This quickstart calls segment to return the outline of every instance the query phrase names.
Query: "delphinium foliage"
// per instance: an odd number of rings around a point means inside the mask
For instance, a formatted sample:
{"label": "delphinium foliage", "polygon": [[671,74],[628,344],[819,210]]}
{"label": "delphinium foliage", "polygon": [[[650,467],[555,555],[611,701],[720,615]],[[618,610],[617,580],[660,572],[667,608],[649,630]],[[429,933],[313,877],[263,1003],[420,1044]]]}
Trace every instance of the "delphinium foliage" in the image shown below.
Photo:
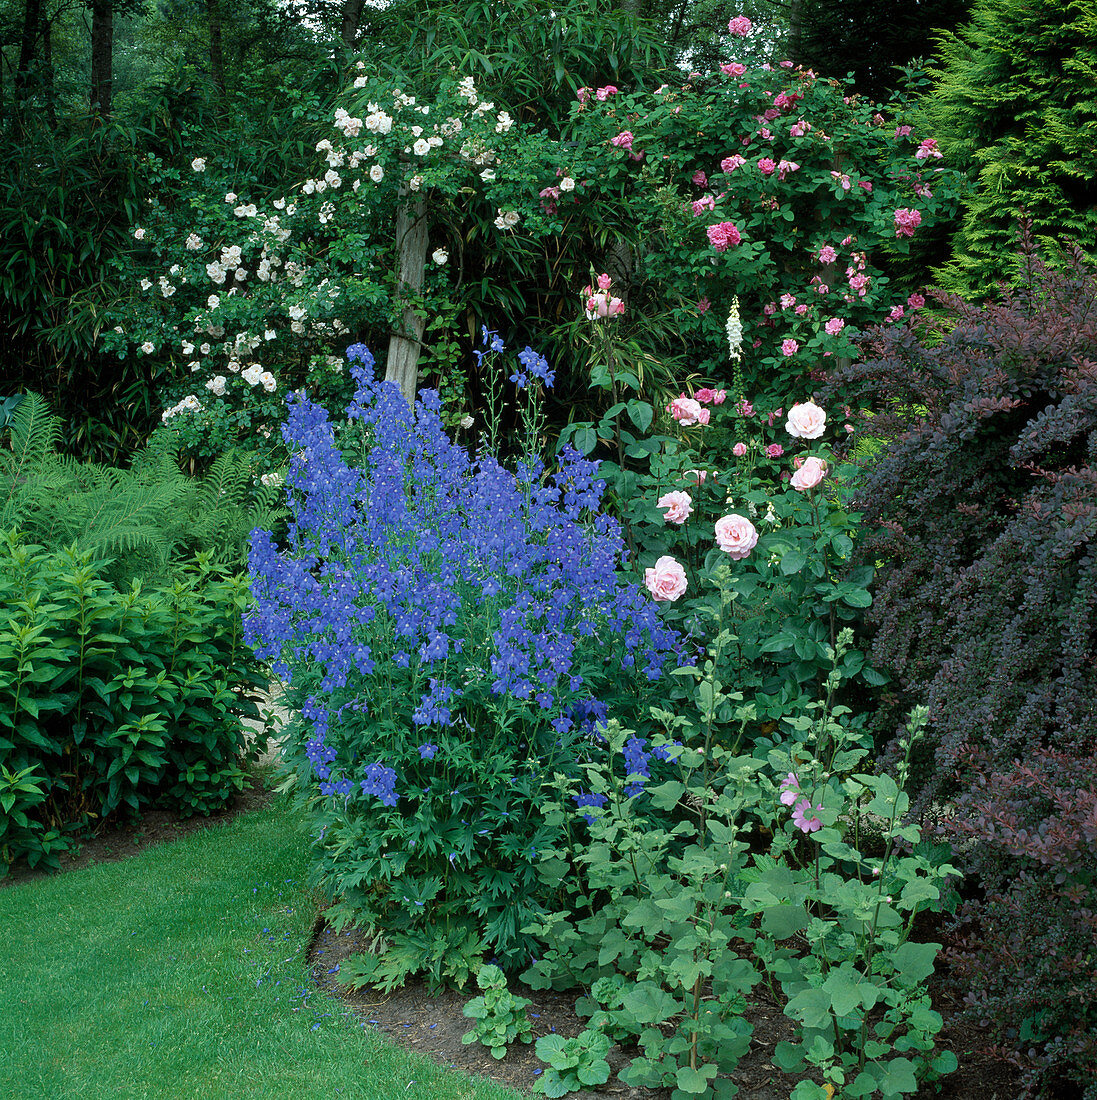
{"label": "delphinium foliage", "polygon": [[1097,717],[1097,558],[1097,275],[1078,250],[1061,256],[1057,273],[1038,260],[1029,239],[1019,259],[1025,282],[996,305],[977,307],[941,294],[944,326],[904,325],[877,333],[869,360],[847,371],[840,384],[877,410],[872,431],[886,440],[859,493],[865,515],[861,556],[878,565],[876,598],[870,613],[873,658],[896,672],[906,698],[927,701],[933,767],[921,780],[921,803],[958,792],[970,866],[981,889],[964,911],[970,935],[960,948],[967,961],[965,984],[973,1012],[1001,1023],[1006,1042],[1038,1060],[1046,1083],[1059,1071],[1094,1080],[1097,983],[1092,970],[1093,914],[1097,901],[1091,845],[1080,853],[1069,840],[1087,789],[1094,788]]}
{"label": "delphinium foliage", "polygon": [[[287,479],[292,514],[286,546],[280,552],[264,531],[254,535],[251,559],[256,610],[248,618],[248,637],[289,686],[290,700],[300,715],[287,753],[299,794],[311,809],[317,881],[338,902],[333,920],[354,920],[378,933],[378,952],[348,970],[358,979],[391,987],[420,970],[432,980],[463,982],[486,954],[505,967],[529,962],[534,941],[522,929],[543,917],[552,900],[536,873],[541,851],[556,835],[534,810],[555,773],[576,774],[582,760],[608,752],[594,728],[609,708],[648,729],[647,708],[677,636],[662,624],[647,594],[619,574],[624,545],[616,522],[596,513],[601,491],[593,463],[569,450],[553,473],[527,456],[511,474],[485,448],[475,459],[447,437],[438,414],[438,394],[424,390],[412,411],[393,385],[374,382],[370,352],[356,345],[349,350],[358,387],[346,426],[332,424],[324,411],[302,394],[292,397],[284,435],[293,455]],[[512,377],[532,399],[552,377],[545,360],[526,348]],[[497,364],[503,343],[485,330],[485,352]]]}

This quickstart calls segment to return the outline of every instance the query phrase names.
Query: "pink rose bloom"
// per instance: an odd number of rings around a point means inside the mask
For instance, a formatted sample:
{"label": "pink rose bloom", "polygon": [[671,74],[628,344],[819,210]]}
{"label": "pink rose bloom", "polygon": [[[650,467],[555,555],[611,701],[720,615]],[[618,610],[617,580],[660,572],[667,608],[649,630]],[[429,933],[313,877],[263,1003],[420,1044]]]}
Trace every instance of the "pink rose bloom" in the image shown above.
{"label": "pink rose bloom", "polygon": [[710,388],[703,388],[696,391],[694,395],[695,400],[704,405],[712,403],[715,397],[715,391]]}
{"label": "pink rose bloom", "polygon": [[717,405],[721,405],[726,401],[727,391],[722,389],[715,391],[713,398],[713,404]]}
{"label": "pink rose bloom", "polygon": [[797,163],[786,159],[781,159],[778,164],[778,179],[782,181],[785,180],[787,175],[799,170],[801,166]]}
{"label": "pink rose bloom", "polygon": [[831,171],[831,175],[836,181],[840,183],[841,189],[846,192],[850,191],[851,183],[848,175],[835,171]]}
{"label": "pink rose bloom", "polygon": [[803,316],[807,314],[810,308],[808,304],[803,303],[795,306],[795,313],[799,316]]}
{"label": "pink rose bloom", "polygon": [[819,250],[818,255],[818,259],[821,264],[829,264],[834,263],[837,259],[837,252],[831,245],[824,245]]}
{"label": "pink rose bloom", "polygon": [[737,62],[729,62],[720,65],[720,69],[725,75],[737,77],[745,74],[746,70],[746,66]]}
{"label": "pink rose bloom", "polygon": [[768,317],[773,315],[777,309],[776,303],[770,302],[763,307],[763,315]]}
{"label": "pink rose bloom", "polygon": [[812,128],[811,124],[804,119],[799,120],[790,127],[790,136],[797,137],[804,137]]}
{"label": "pink rose bloom", "polygon": [[776,169],[777,165],[771,158],[760,158],[757,163],[759,169],[765,177],[771,176]]}
{"label": "pink rose bloom", "polygon": [[792,106],[796,102],[786,93],[782,92],[774,97],[773,102],[774,107],[782,111]]}
{"label": "pink rose bloom", "polygon": [[737,560],[745,558],[758,542],[758,533],[749,519],[737,514],[729,514],[715,522],[715,536],[717,545],[732,558]]}
{"label": "pink rose bloom", "polygon": [[588,101],[591,89],[588,87],[580,87],[576,93],[576,97],[579,103],[584,104]]}
{"label": "pink rose bloom", "polygon": [[901,305],[896,305],[889,311],[888,319],[893,322],[901,319],[904,315],[904,307]]}
{"label": "pink rose bloom", "polygon": [[922,141],[914,154],[915,159],[921,160],[930,159],[940,159],[944,155],[938,150],[936,139],[929,138]]}
{"label": "pink rose bloom", "polygon": [[790,483],[793,488],[798,491],[805,491],[816,487],[822,480],[826,473],[826,463],[816,457],[807,457],[800,467],[793,473]]}
{"label": "pink rose bloom", "polygon": [[920,225],[922,218],[919,210],[906,208],[900,208],[894,212],[895,233],[896,237],[912,237],[916,228]]}
{"label": "pink rose bloom", "polygon": [[740,233],[734,224],[729,222],[723,222],[708,227],[706,231],[709,240],[715,250],[719,252],[725,251],[728,247],[739,244],[741,240]]}
{"label": "pink rose bloom", "polygon": [[667,410],[672,416],[677,421],[684,427],[692,426],[698,424],[707,424],[709,420],[709,410],[703,408],[699,402],[683,395],[672,401]]}
{"label": "pink rose bloom", "polygon": [[816,292],[820,294],[825,294],[829,293],[829,287],[827,284],[819,283],[816,287]]}
{"label": "pink rose bloom", "polygon": [[894,134],[895,138],[899,138],[909,136],[912,132],[912,127],[908,125],[901,125],[896,127]]}
{"label": "pink rose bloom", "polygon": [[737,154],[721,159],[720,166],[721,170],[726,173],[733,172],[746,163],[745,158]]}
{"label": "pink rose bloom", "polygon": [[780,113],[776,108],[769,108],[763,112],[762,118],[766,121],[772,122],[779,117]]}
{"label": "pink rose bloom", "polygon": [[785,357],[790,357],[798,352],[798,342],[794,339],[789,338],[782,341],[781,349],[782,353]]}
{"label": "pink rose bloom", "polygon": [[617,94],[618,90],[616,86],[609,85],[597,89],[596,94],[597,100],[605,102],[610,96]]}
{"label": "pink rose bloom", "polygon": [[743,442],[739,441],[732,447],[732,452],[735,457],[743,457],[747,452],[747,445]]}
{"label": "pink rose bloom", "polygon": [[794,804],[801,796],[800,788],[797,777],[794,773],[790,772],[782,782],[780,788],[783,793],[780,796],[780,801],[783,805],[790,806]]}
{"label": "pink rose bloom", "polygon": [[917,310],[923,308],[925,305],[925,298],[921,294],[913,293],[908,298],[908,305],[913,310]]}
{"label": "pink rose bloom", "polygon": [[864,297],[866,292],[867,286],[869,281],[867,276],[862,273],[857,273],[849,277],[848,282],[851,289],[856,290],[860,297]]}
{"label": "pink rose bloom", "polygon": [[687,581],[683,567],[671,556],[665,555],[656,560],[655,567],[650,567],[645,570],[645,585],[656,601],[674,602],[686,592]]}
{"label": "pink rose bloom", "polygon": [[711,195],[707,195],[691,202],[691,207],[694,218],[707,211],[711,211],[715,209],[715,198]]}
{"label": "pink rose bloom", "polygon": [[824,327],[825,331],[828,335],[835,336],[841,333],[845,326],[846,322],[840,318],[832,318],[826,322]]}
{"label": "pink rose bloom", "polygon": [[774,459],[781,457],[784,453],[783,446],[778,443],[772,443],[765,448],[767,457]]}
{"label": "pink rose bloom", "polygon": [[789,410],[786,425],[786,432],[795,438],[808,439],[815,439],[821,437],[825,429],[826,419],[825,411],[811,401],[794,404]]}
{"label": "pink rose bloom", "polygon": [[728,26],[729,31],[732,35],[744,37],[750,34],[752,29],[752,22],[747,18],[743,16],[737,16],[730,20]]}
{"label": "pink rose bloom", "polygon": [[795,296],[789,293],[785,293],[780,296],[780,304],[782,309],[790,309],[796,304],[796,300]]}
{"label": "pink rose bloom", "polygon": [[745,417],[751,417],[754,413],[754,406],[743,397],[737,405],[736,410],[739,414]]}
{"label": "pink rose bloom", "polygon": [[611,277],[606,272],[598,275],[596,280],[599,290],[605,291],[609,290],[612,283]]}
{"label": "pink rose bloom", "polygon": [[812,807],[807,798],[801,798],[793,808],[792,817],[794,824],[804,832],[809,834],[822,828],[822,823],[818,817],[814,816],[814,811],[823,809],[822,803]]}
{"label": "pink rose bloom", "polygon": [[699,187],[704,187],[707,183],[707,177],[704,171],[698,169],[691,178],[694,184]]}
{"label": "pink rose bloom", "polygon": [[678,525],[683,524],[692,512],[692,499],[688,493],[681,491],[672,491],[659,498],[655,507],[664,510],[666,522]]}
{"label": "pink rose bloom", "polygon": [[623,131],[610,140],[610,144],[623,149],[630,150],[632,149],[634,138],[631,131]]}

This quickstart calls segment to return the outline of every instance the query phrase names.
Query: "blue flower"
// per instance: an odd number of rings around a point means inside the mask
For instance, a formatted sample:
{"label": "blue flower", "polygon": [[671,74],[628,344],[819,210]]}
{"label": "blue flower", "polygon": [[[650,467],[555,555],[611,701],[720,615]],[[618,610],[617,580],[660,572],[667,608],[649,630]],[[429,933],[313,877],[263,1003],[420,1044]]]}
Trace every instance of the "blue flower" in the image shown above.
{"label": "blue flower", "polygon": [[[592,807],[601,808],[605,806],[607,802],[607,796],[597,793],[581,793],[573,796],[578,808]],[[582,815],[589,824],[593,824],[596,819],[594,814],[586,813]]]}
{"label": "blue flower", "polygon": [[418,749],[421,759],[426,760],[431,760],[435,758],[438,750],[437,746],[429,742],[422,745],[420,745]]}

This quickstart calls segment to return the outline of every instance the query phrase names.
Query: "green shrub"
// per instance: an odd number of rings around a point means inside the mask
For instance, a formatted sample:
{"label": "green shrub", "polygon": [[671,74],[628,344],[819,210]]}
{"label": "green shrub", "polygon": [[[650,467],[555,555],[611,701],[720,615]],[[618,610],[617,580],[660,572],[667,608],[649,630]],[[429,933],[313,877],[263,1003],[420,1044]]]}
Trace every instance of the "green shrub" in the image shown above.
{"label": "green shrub", "polygon": [[123,594],[104,579],[105,561],[73,547],[54,552],[26,542],[17,531],[0,535],[0,869],[23,857],[33,865],[53,866],[72,831],[93,827],[112,815],[162,804],[186,815],[209,813],[225,804],[248,781],[242,766],[245,748],[241,718],[259,714],[246,692],[266,683],[241,635],[241,612],[248,598],[244,577],[221,578],[203,558],[168,585],[143,590],[138,582]]}

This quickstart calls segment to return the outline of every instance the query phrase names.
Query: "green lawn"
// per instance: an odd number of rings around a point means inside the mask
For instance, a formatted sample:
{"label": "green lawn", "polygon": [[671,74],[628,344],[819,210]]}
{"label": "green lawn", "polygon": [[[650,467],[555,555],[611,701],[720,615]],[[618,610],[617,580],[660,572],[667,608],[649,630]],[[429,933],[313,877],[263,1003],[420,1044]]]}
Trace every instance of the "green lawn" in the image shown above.
{"label": "green lawn", "polygon": [[303,886],[306,867],[304,843],[296,818],[281,803],[126,860],[0,890],[0,1095],[27,1098],[262,1098],[331,1097],[514,1100],[517,1093],[449,1071],[386,1043],[310,984],[304,956],[316,913],[315,901]]}

